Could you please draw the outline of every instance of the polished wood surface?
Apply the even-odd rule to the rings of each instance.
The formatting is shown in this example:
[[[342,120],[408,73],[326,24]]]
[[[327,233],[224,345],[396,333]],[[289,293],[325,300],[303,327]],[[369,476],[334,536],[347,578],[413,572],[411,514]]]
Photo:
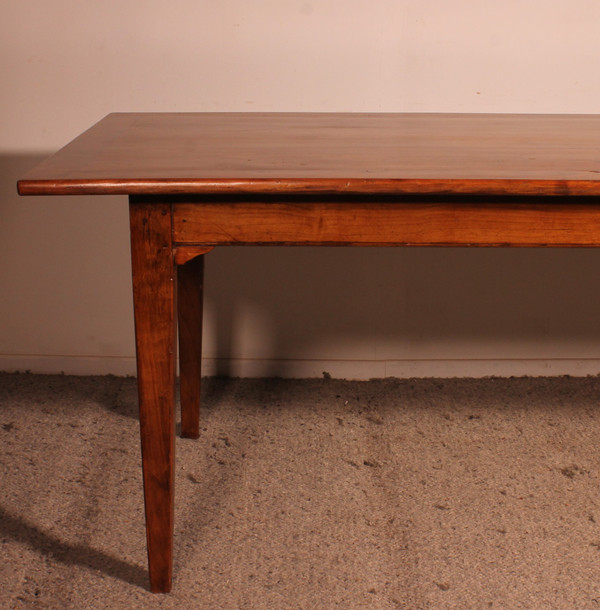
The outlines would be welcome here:
[[[201,390],[202,323],[203,309],[204,255],[199,255],[178,266],[177,286],[178,302],[178,320],[180,383],[181,429],[181,436],[188,438],[199,438],[199,417]]]
[[[173,242],[182,244],[225,245],[247,244],[260,245],[433,246],[600,246],[600,208],[584,198],[521,198],[517,202],[513,198],[461,199],[415,200],[397,196],[391,201],[358,198],[324,201],[319,199],[259,201],[178,202],[173,205]]]
[[[201,376],[202,292],[204,257],[213,247],[227,245],[572,246],[600,246],[600,116],[284,114],[111,114],[24,177],[18,184],[20,194],[129,194],[139,399],[150,583],[153,592],[170,591],[172,578],[174,500],[175,368],[176,322],[179,326],[182,436],[198,437]]]
[[[132,199],[130,206],[131,248],[136,344],[140,426],[150,584],[152,592],[167,592],[171,589],[172,575],[174,513],[175,366],[176,322],[175,266],[172,253],[169,206],[163,203]]]
[[[600,115],[373,114],[251,113],[185,114],[123,113],[109,115],[19,181],[20,194],[27,194],[320,193],[443,193],[550,195],[600,195]]]

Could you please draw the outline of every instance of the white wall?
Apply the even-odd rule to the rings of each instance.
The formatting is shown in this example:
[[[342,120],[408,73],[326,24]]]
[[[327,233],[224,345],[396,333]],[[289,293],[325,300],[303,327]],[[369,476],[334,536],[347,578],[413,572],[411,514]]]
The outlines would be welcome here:
[[[403,0],[203,0],[89,0],[7,0],[0,9],[0,370],[81,373],[134,373],[134,353],[126,198],[18,198],[14,183],[24,171],[110,111],[403,111],[600,113],[600,4],[595,0]],[[206,373],[311,376],[327,372],[354,379],[388,375],[583,374],[600,372],[600,291],[597,280],[600,250],[332,249],[222,249],[207,257]]]

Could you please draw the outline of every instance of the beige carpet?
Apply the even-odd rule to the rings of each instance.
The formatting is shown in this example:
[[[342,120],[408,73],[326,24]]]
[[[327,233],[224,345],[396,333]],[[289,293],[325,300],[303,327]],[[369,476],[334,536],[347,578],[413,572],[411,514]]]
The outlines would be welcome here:
[[[0,374],[0,608],[354,609],[600,608],[600,378],[571,378],[456,380],[378,380],[364,383],[332,380],[206,380],[200,440],[178,439],[174,592],[161,597],[147,591],[143,506],[134,379]]]

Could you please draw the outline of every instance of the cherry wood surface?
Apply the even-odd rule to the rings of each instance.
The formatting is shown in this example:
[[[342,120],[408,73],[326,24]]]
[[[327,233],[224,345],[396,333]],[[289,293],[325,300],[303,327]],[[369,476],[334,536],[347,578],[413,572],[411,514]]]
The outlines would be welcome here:
[[[149,570],[151,589],[156,592],[169,592],[172,580],[173,536],[174,521],[175,401],[176,286],[175,265],[172,253],[169,206],[163,203],[140,200],[130,205],[131,247],[136,344],[139,408]]]
[[[151,591],[166,592],[171,589],[173,548],[175,435],[175,357],[177,324],[179,329],[182,436],[198,437],[201,377],[202,293],[204,257],[214,246],[251,244],[280,245],[519,246],[600,246],[600,116],[356,114],[110,114],[18,182],[19,193],[26,195],[129,194],[132,266],[141,436],[150,584]]]
[[[186,262],[177,266],[178,320],[180,383],[181,429],[181,436],[188,438],[199,438],[199,416],[201,389],[201,366],[203,295],[204,256],[197,255]]]
[[[491,198],[470,200],[463,196],[459,200],[445,199],[413,200],[397,194],[391,201],[369,198],[329,200],[313,199],[286,201],[280,197],[272,201],[230,201],[192,200],[173,204],[173,241],[180,244],[225,245],[245,244],[262,245],[444,246],[552,246],[557,247],[600,246],[600,207],[586,198],[549,197],[544,198]]]
[[[381,114],[256,113],[126,113],[109,115],[19,181],[20,194],[33,194],[314,193],[437,193],[579,195],[600,195],[600,115]]]

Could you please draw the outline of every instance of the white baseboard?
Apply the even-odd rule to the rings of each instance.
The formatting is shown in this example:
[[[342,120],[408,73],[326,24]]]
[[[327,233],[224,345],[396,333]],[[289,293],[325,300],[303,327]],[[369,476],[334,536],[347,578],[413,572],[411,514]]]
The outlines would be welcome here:
[[[134,357],[105,357],[71,356],[33,355],[8,355],[0,354],[0,370],[6,372],[29,372],[37,374],[97,375],[136,376],[136,362]]]
[[[502,377],[521,376],[584,376],[600,374],[600,359],[459,359],[439,360],[433,359],[413,360],[360,361],[325,360],[206,360],[203,364],[203,375],[210,376],[308,378],[327,376],[352,380],[363,380],[388,377],[405,378],[437,377],[441,378],[464,377],[478,378],[492,376]]]
[[[600,374],[600,359],[458,359],[438,360],[434,359],[370,361],[348,360],[289,360],[225,359],[205,358],[201,369],[204,376],[310,378],[328,376],[352,380],[391,377],[403,378],[418,377],[470,377],[477,378],[491,376],[505,377],[516,376],[584,376]],[[0,355],[0,371],[28,371],[41,374],[98,375],[111,374],[121,376],[136,375],[135,357],[100,357],[25,355]]]

